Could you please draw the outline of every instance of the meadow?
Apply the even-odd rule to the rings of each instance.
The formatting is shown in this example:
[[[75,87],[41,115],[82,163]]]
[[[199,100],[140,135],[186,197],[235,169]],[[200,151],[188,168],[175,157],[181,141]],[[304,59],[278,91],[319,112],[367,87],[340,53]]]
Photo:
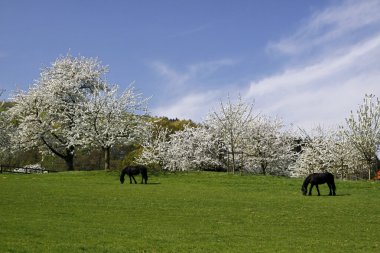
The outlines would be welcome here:
[[[9,174],[0,174],[0,252],[307,252],[380,252],[379,232],[380,228],[380,183],[363,181],[336,181],[338,195],[334,197],[327,196],[328,190],[327,184],[319,187],[323,196],[317,197],[314,188],[314,197],[303,196],[300,191],[302,180],[268,176],[236,175],[222,173],[200,172],[150,175],[148,185],[130,185],[128,178],[123,186],[118,180],[118,172],[67,172],[37,175]]]

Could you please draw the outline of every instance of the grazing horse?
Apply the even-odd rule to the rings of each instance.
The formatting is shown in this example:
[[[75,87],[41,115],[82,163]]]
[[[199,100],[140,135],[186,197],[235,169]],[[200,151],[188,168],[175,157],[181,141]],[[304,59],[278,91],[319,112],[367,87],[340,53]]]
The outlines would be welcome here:
[[[308,196],[309,195],[311,195],[312,191],[312,189],[315,184],[318,194],[318,196],[320,196],[320,192],[318,186],[320,184],[322,184],[327,183],[330,191],[329,194],[330,196],[333,195],[335,196],[336,187],[334,181],[334,175],[328,172],[323,172],[325,173],[314,173],[307,176],[301,188],[303,195],[307,195],[307,188],[309,183],[311,184],[309,192]]]
[[[134,180],[135,184],[137,184],[136,179],[135,181],[134,175],[137,175],[141,173],[142,177],[141,184],[142,184],[144,180],[146,185],[147,183],[148,177],[147,173],[147,169],[145,166],[139,165],[135,165],[137,166],[128,166],[124,168],[121,172],[120,176],[120,180],[121,184],[123,184],[125,180],[124,178],[126,173],[128,175],[130,180],[130,184],[132,184],[132,179]]]

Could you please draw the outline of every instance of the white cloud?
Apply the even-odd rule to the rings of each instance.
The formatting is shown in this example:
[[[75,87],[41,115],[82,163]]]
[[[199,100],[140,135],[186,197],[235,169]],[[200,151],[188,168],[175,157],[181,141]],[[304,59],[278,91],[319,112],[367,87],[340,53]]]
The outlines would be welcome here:
[[[152,114],[156,116],[160,116],[164,115],[170,118],[192,119],[198,122],[202,121],[207,114],[211,108],[215,107],[215,103],[220,99],[221,91],[207,91],[207,92],[187,94],[175,101],[175,102],[164,105],[157,107],[152,110]]]
[[[196,121],[202,120],[214,105],[228,89],[228,84],[222,83],[217,87],[221,90],[216,90],[209,87],[209,81],[223,67],[232,66],[238,63],[238,61],[230,59],[222,59],[213,61],[202,62],[185,66],[184,71],[179,71],[168,65],[158,61],[151,64],[155,72],[161,77],[162,81],[160,85],[165,91],[165,101],[161,101],[160,104],[151,110],[154,115],[159,116],[164,115],[171,118],[181,118],[192,119]]]
[[[194,84],[198,83],[203,79],[213,75],[216,72],[222,68],[227,66],[231,66],[235,65],[238,61],[231,59],[219,59],[221,60],[210,61],[197,63],[186,66],[182,72],[162,62],[158,61],[153,62],[150,64],[154,71],[162,78],[163,78],[167,85],[174,87],[189,86],[189,84]]]
[[[291,90],[308,86],[323,85],[327,82],[337,81],[343,81],[349,79],[358,72],[369,72],[375,68],[377,69],[379,64],[380,46],[380,34],[369,40],[347,49],[347,51],[339,55],[331,53],[331,55],[325,58],[320,62],[314,64],[287,70],[283,73],[274,75],[259,81],[255,81],[251,83],[248,92],[247,97],[261,96],[266,95],[284,90]],[[340,85],[338,84],[330,83],[333,85]]]
[[[372,29],[377,28],[380,23],[380,1],[376,0],[358,1],[350,0],[352,1],[344,1],[343,4],[337,6],[333,6],[311,16],[309,20],[292,35],[277,42],[273,43],[269,43],[268,48],[282,53],[291,54],[298,54],[302,53],[306,50],[314,49],[317,47],[325,47],[331,43],[336,44],[337,40],[349,40],[351,41],[356,38],[355,33],[361,33],[361,37],[364,31],[371,33]]]
[[[192,84],[202,80],[201,76],[216,74],[220,67],[234,65],[233,61],[219,61],[197,64],[187,67],[182,73],[171,68],[161,68],[161,75],[174,83],[179,83],[185,86],[183,95],[173,102],[161,106],[153,110],[158,115],[167,115],[171,117],[189,118],[199,120],[217,105],[218,101],[226,97],[228,93],[242,93],[244,100],[255,101],[255,109],[272,116],[278,116],[282,118],[288,123],[292,123],[303,128],[309,129],[318,125],[330,126],[344,123],[351,110],[356,110],[364,95],[371,93],[380,96],[380,15],[380,1],[345,1],[337,6],[332,6],[318,13],[314,13],[307,22],[295,32],[275,43],[270,43],[267,48],[276,49],[271,52],[286,53],[289,64],[285,64],[284,70],[273,74],[259,80],[253,80],[239,90],[235,86],[231,89],[222,88],[217,91],[213,88],[194,89]]]
[[[283,72],[274,74],[260,80],[252,81],[247,88],[246,98],[256,98],[257,105],[263,112],[280,116],[285,119],[288,123],[292,122],[301,127],[310,128],[318,124],[329,125],[344,123],[344,119],[348,116],[351,110],[355,110],[366,93],[380,95],[380,27],[380,1],[347,1],[339,6],[331,7],[320,13],[314,14],[309,21],[294,34],[276,43],[272,43],[270,47],[275,48],[282,53],[289,53],[289,62],[297,61],[297,65],[288,65]],[[311,50],[315,52],[311,58],[305,50]]]
[[[185,82],[187,82],[190,78],[189,74],[185,73],[180,73],[169,66],[168,65],[161,62],[156,61],[156,62],[151,63],[152,68],[154,69],[156,73],[160,76],[166,81],[167,81],[167,85],[174,86],[183,86]]]

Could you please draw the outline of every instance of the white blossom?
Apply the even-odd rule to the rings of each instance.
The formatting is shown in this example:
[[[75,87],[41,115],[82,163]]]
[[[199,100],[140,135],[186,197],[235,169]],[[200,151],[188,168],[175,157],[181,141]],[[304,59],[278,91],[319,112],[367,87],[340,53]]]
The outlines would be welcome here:
[[[9,110],[10,115],[17,124],[17,130],[12,139],[14,145],[20,148],[28,149],[34,147],[39,148],[41,152],[51,152],[65,160],[69,170],[72,170],[76,146],[83,144],[79,135],[76,131],[77,127],[77,111],[80,110],[80,105],[87,100],[88,96],[98,89],[105,88],[105,84],[103,77],[107,70],[107,68],[101,65],[96,59],[80,57],[76,58],[69,55],[68,56],[59,58],[49,67],[42,70],[40,77],[29,89],[27,92],[20,91],[12,98],[16,105]]]
[[[227,163],[228,168],[233,172],[238,169],[238,166],[242,164],[242,156],[244,149],[246,135],[245,134],[250,125],[257,116],[253,112],[253,104],[248,104],[242,101],[240,96],[235,104],[228,98],[227,103],[220,102],[220,106],[219,111],[215,111],[210,113],[205,123],[218,138],[222,139],[225,145],[227,158],[228,162]],[[231,157],[231,162],[229,158],[229,157]]]
[[[110,170],[110,149],[117,144],[130,144],[139,139],[142,129],[145,125],[140,113],[146,114],[147,110],[147,99],[143,99],[141,94],[135,92],[132,84],[122,93],[118,95],[119,87],[115,85],[109,86],[105,89],[96,89],[90,94],[88,99],[83,101],[77,113],[74,131],[83,142],[83,145],[102,148],[105,153],[105,169]]]
[[[369,179],[371,177],[371,173],[372,167],[379,162],[377,155],[378,150],[379,152],[380,138],[380,102],[378,98],[373,95],[365,95],[363,102],[355,113],[351,110],[351,115],[346,120],[346,126],[345,133],[349,140],[355,147],[359,152],[362,160],[366,162],[369,175]]]

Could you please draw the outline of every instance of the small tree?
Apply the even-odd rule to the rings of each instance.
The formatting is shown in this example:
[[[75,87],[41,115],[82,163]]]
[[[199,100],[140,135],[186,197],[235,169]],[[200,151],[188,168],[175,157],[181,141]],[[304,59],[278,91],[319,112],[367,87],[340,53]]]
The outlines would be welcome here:
[[[377,163],[378,159],[376,154],[379,148],[380,140],[380,102],[378,98],[373,95],[368,95],[366,94],[363,100],[363,103],[361,104],[356,112],[351,111],[351,115],[346,120],[346,127],[345,133],[349,140],[356,148],[361,155],[362,159],[366,162],[367,166],[369,179],[371,178],[371,171]]]
[[[360,168],[362,164],[356,148],[347,139],[341,127],[337,129],[323,129],[321,126],[312,130],[311,134],[303,133],[307,136],[304,136],[305,141],[302,152],[296,163],[296,171],[299,175],[303,175],[316,172],[327,171],[332,172],[336,174],[340,174],[342,178],[358,172],[358,168]]]
[[[0,101],[0,164],[2,163],[1,162],[4,158],[5,154],[9,154],[11,149],[10,144],[10,132],[11,132],[10,128],[11,126],[9,121],[6,117],[6,114],[4,109],[3,108],[4,103]],[[0,98],[2,95],[4,91],[5,93],[5,90],[0,89]]]
[[[241,96],[236,103],[232,103],[229,97],[226,104],[221,101],[219,111],[215,111],[209,114],[206,124],[215,135],[223,140],[227,150],[227,156],[231,155],[232,161],[231,165],[228,162],[228,167],[230,171],[235,172],[244,149],[246,135],[244,134],[257,115],[253,115],[253,104],[247,104],[242,101]]]
[[[175,133],[170,136],[170,144],[168,150],[168,155],[172,170],[180,170],[203,169],[222,166],[219,157],[219,149],[218,140],[205,126],[201,125],[197,127],[186,126],[184,130]]]
[[[169,147],[169,131],[168,129],[155,124],[149,123],[146,128],[144,128],[145,132],[143,132],[142,142],[143,150],[142,154],[135,160],[139,163],[147,165],[152,165],[150,164],[158,165],[162,168],[166,168],[169,159],[167,155]]]
[[[318,172],[322,172],[328,170],[333,166],[333,162],[331,159],[331,146],[330,142],[331,140],[330,136],[330,132],[326,131],[320,126],[312,130],[311,134],[307,134],[304,130],[304,135],[303,139],[305,139],[304,144],[301,155],[297,160],[296,164],[296,168],[297,174],[302,175],[306,175],[312,173]]]
[[[288,132],[283,130],[284,125],[280,119],[272,119],[262,116],[256,118],[256,120],[252,121],[250,126],[246,131],[246,147],[244,152],[247,156],[248,163],[251,168],[260,168],[263,175],[267,174],[268,172],[272,174],[285,174],[288,167],[295,159],[294,145],[295,145],[293,136]]]

